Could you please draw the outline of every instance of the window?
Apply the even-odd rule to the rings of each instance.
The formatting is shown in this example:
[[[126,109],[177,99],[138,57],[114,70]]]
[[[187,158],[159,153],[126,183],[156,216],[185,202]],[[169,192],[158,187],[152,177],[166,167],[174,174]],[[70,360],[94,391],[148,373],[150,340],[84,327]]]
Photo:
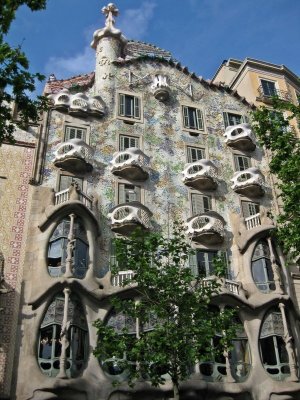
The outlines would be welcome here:
[[[228,261],[226,252],[220,251],[203,251],[197,250],[196,253],[189,256],[189,265],[192,271],[195,276],[208,277],[214,275],[214,263],[215,259],[219,259],[223,260],[225,264],[228,268]],[[227,271],[227,278],[231,279],[230,278],[230,273],[229,268]]]
[[[141,201],[141,188],[138,186],[128,184],[124,184],[120,183],[118,187],[118,203],[120,204],[129,202],[134,201]]]
[[[212,209],[211,198],[212,197],[196,193],[192,193],[191,196],[191,200],[192,214],[193,216],[199,214],[204,213],[211,210]]]
[[[223,112],[223,115],[225,127],[226,129],[228,126],[232,126],[240,124],[244,122],[244,119],[242,115],[233,113],[225,112]]]
[[[271,97],[277,95],[277,90],[275,86],[275,82],[274,81],[270,81],[261,79],[261,85],[264,97],[265,96]]]
[[[77,127],[67,126],[65,130],[65,141],[67,141],[71,139],[78,139],[85,140],[86,136],[86,129]]]
[[[139,138],[130,136],[120,135],[119,140],[119,151],[123,151],[129,148],[130,148],[134,147],[139,148]]]
[[[201,160],[201,159],[205,159],[205,151],[203,148],[193,147],[188,146],[187,149],[187,159],[188,163],[190,163]]]
[[[61,191],[69,188],[72,183],[76,182],[81,191],[83,190],[83,178],[81,178],[74,176],[64,175],[60,175],[59,187],[59,191]]]
[[[290,375],[289,361],[284,339],[285,338],[284,327],[281,312],[275,309],[269,312],[264,320],[261,330],[260,337],[260,351],[263,365],[267,372],[276,380],[283,380]]]
[[[57,376],[60,370],[60,359],[62,354],[61,332],[64,314],[65,297],[63,293],[55,295],[46,312],[40,327],[40,332],[38,354],[38,359],[39,365],[43,373],[49,377],[53,377]],[[78,297],[72,293],[69,299],[68,306],[68,318],[69,328],[67,334],[67,338],[69,342],[69,346],[66,350],[66,373],[68,377],[77,377],[83,368],[88,356],[88,350],[87,335],[88,329],[84,311]]]
[[[119,96],[119,116],[135,119],[141,119],[141,102],[140,97],[120,93]]]
[[[75,216],[73,214],[68,218],[63,219],[57,226],[49,240],[48,253],[48,271],[51,277],[59,277],[65,274],[67,265],[68,247],[71,252],[72,258],[70,267],[73,277],[82,279],[85,275],[88,267],[88,252],[89,248],[85,229],[80,218]],[[73,226],[73,232],[69,231]]]
[[[259,214],[260,210],[259,204],[247,201],[243,201],[241,202],[242,206],[242,211],[244,218],[246,218]]]
[[[251,167],[251,158],[249,157],[238,155],[234,154],[234,158],[235,170],[238,171],[243,171]]]
[[[183,117],[183,124],[184,128],[188,129],[197,130],[202,130],[204,129],[203,116],[202,111],[199,109],[191,107],[185,106],[182,107]]]
[[[259,290],[265,293],[269,293],[271,291],[275,290],[274,276],[273,273],[272,266],[270,258],[270,250],[268,244],[266,240],[259,241],[254,250],[252,257],[251,268],[252,266],[252,273],[253,279],[255,283]]]

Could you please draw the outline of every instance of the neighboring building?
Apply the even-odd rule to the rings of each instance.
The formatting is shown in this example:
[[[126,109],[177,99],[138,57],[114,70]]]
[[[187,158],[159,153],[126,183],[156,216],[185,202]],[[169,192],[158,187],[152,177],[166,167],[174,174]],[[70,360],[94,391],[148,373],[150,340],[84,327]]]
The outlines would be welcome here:
[[[105,27],[95,32],[92,46],[96,51],[96,72],[62,81],[51,76],[44,91],[52,100],[52,107],[43,117],[35,141],[28,140],[22,147],[4,145],[1,196],[1,209],[7,209],[4,215],[5,229],[1,244],[3,272],[0,295],[2,319],[1,358],[2,397],[21,400],[93,400],[166,399],[171,397],[170,384],[154,389],[146,382],[140,382],[132,389],[126,386],[126,374],[119,359],[98,360],[91,354],[98,338],[92,322],[101,317],[118,330],[127,323],[129,334],[135,334],[135,327],[111,311],[108,300],[110,295],[125,293],[119,282],[131,275],[129,270],[112,277],[109,268],[113,255],[112,240],[115,234],[128,235],[136,226],[168,232],[174,218],[184,219],[187,237],[197,254],[189,260],[195,274],[213,275],[212,259],[220,250],[228,255],[228,276],[223,285],[219,305],[237,307],[244,328],[234,341],[231,353],[209,361],[199,360],[190,379],[180,387],[181,399],[232,400],[277,400],[300,399],[300,385],[298,379],[298,364],[300,351],[298,314],[288,272],[281,253],[272,236],[274,225],[267,212],[276,213],[267,161],[247,121],[251,108],[247,102],[230,89],[207,82],[173,60],[170,53],[149,44],[127,40],[114,25],[115,6],[111,3],[102,10],[106,16]],[[121,386],[114,387],[113,380],[125,380]],[[5,163],[9,156],[14,158],[15,164]]]
[[[248,58],[242,61],[230,58],[221,64],[212,79],[212,83],[222,85],[234,91],[256,106],[262,106],[271,107],[272,97],[275,95],[282,99],[298,105],[300,101],[300,81],[298,76],[285,66],[274,64],[264,61]],[[300,135],[299,122],[292,119],[291,124],[295,129],[298,135]]]

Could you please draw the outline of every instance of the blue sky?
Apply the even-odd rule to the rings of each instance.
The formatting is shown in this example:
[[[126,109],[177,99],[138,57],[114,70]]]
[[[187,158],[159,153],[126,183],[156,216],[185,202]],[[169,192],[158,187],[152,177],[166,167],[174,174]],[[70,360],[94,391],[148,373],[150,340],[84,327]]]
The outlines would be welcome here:
[[[115,0],[120,13],[116,20],[117,27],[121,28],[126,37],[151,43],[172,52],[173,56],[192,71],[209,80],[223,60],[231,57],[241,59],[250,57],[285,65],[300,76],[300,53],[299,49],[300,29],[300,0]],[[110,1],[100,0],[48,0],[47,10],[32,13],[25,6],[18,10],[16,19],[13,23],[9,34],[9,42],[14,45],[20,44],[30,59],[31,69],[47,75],[53,72],[60,79],[94,70],[94,51],[90,47],[93,32],[104,25],[104,18],[100,9]]]

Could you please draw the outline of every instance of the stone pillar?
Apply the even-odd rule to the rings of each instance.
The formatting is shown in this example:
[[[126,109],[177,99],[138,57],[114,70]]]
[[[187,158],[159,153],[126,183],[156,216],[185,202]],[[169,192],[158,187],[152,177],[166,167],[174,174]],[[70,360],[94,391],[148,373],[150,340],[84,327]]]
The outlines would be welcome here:
[[[287,320],[285,310],[285,306],[283,303],[279,303],[279,307],[281,312],[283,324],[284,332],[284,338],[285,346],[288,356],[289,359],[290,373],[291,374],[288,380],[294,382],[298,382],[296,363],[296,360],[292,342],[293,339],[289,332]]]
[[[270,237],[267,238],[270,255],[271,264],[274,276],[274,280],[276,293],[284,294],[283,293],[281,282],[279,267],[277,264],[273,248],[272,242]]]
[[[68,377],[66,373],[66,352],[69,346],[69,342],[67,337],[69,325],[68,320],[68,313],[69,297],[71,292],[69,288],[66,288],[63,290],[64,294],[64,311],[62,324],[60,337],[61,343],[60,367],[60,371],[57,377],[63,379],[69,378]]]
[[[73,213],[69,215],[70,219],[70,227],[68,237],[67,249],[66,267],[66,271],[64,275],[64,277],[68,278],[73,277],[73,266],[74,268],[73,259],[73,252],[75,244],[74,227],[75,213],[74,215]]]
[[[224,348],[223,355],[225,357],[226,369],[226,376],[224,379],[224,381],[228,383],[232,383],[236,381],[235,380],[232,375],[231,368],[231,366],[229,358],[229,352],[227,348]],[[224,305],[220,305],[220,312],[223,313],[224,311],[225,306]],[[223,331],[222,334],[224,336],[227,334]]]

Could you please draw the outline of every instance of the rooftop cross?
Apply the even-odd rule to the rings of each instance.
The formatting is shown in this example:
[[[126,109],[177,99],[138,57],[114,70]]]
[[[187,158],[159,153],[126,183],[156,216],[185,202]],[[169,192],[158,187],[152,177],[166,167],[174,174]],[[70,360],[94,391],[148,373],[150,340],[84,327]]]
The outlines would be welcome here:
[[[108,28],[114,28],[115,21],[113,17],[114,16],[118,16],[119,11],[116,6],[112,3],[109,3],[108,5],[102,8],[102,12],[106,17],[105,26]]]

